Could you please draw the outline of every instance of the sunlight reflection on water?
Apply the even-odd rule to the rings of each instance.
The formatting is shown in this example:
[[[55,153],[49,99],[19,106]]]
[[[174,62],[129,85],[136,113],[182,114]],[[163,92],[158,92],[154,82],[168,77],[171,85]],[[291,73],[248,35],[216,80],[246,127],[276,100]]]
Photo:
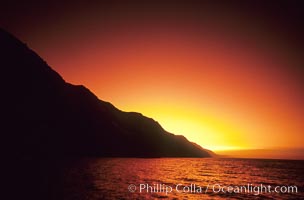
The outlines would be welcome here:
[[[148,159],[124,158],[103,159],[97,158],[88,158],[81,161],[78,165],[71,169],[66,176],[65,185],[66,199],[161,199],[196,199],[200,198],[209,199],[298,199],[304,199],[303,192],[303,177],[304,161],[265,160],[245,159],[220,159],[206,158],[202,159],[196,158],[170,158]],[[253,195],[257,193],[225,193],[221,192],[217,193],[213,192],[212,186],[217,184],[224,186],[246,186],[249,184],[257,185],[286,186],[294,185],[298,187],[298,193],[287,194],[267,193]],[[184,192],[176,191],[176,184],[181,184],[180,189],[184,186],[189,186],[188,191]],[[161,186],[172,187],[172,191],[166,194],[165,190],[157,190],[156,186],[160,189]],[[149,184],[151,190],[142,189],[140,193],[140,184]],[[127,187],[131,184],[135,184],[136,188],[135,192],[130,192]],[[209,183],[210,187],[206,192],[206,188]],[[201,186],[202,191],[196,192]]]

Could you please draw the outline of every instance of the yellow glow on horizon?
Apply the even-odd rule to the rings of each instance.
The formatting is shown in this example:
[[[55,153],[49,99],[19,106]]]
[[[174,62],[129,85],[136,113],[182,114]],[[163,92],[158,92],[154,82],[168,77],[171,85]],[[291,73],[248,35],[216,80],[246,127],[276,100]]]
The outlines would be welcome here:
[[[232,151],[241,150],[245,150],[248,148],[236,146],[207,146],[204,148],[211,150],[216,153],[219,152]]]
[[[180,107],[168,106],[169,105],[163,106],[138,106],[137,104],[137,109],[141,110],[143,115],[151,117],[155,120],[159,122],[162,127],[167,131],[177,135],[184,135],[189,141],[194,142],[205,148],[213,151],[222,150],[242,149],[247,148],[246,141],[243,137],[241,131],[231,125],[223,119],[214,117],[209,113],[200,111],[190,107],[190,109],[184,109]],[[133,109],[129,108],[124,110],[132,111]]]

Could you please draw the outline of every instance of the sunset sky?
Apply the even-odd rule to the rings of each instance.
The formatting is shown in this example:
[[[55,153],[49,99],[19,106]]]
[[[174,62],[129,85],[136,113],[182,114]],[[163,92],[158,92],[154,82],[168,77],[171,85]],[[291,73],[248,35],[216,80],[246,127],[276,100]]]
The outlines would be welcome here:
[[[101,99],[110,102],[121,110],[139,112],[156,120],[169,132],[186,136],[189,140],[212,150],[251,149],[294,148],[304,148],[303,138],[304,122],[303,96],[304,76],[303,33],[301,19],[303,15],[303,7],[290,1],[283,3],[277,0],[275,4],[247,3],[243,1],[204,3],[185,1],[155,1],[151,3],[109,1],[109,3],[87,3],[59,1],[53,1],[41,3],[30,1],[26,3],[14,2],[1,6],[0,26],[13,33],[35,51],[69,83],[85,85]]]

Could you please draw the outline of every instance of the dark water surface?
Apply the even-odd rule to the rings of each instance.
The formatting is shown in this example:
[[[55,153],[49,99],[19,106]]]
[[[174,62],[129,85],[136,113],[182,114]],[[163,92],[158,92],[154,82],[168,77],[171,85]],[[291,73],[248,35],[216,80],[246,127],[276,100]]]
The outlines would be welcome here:
[[[111,159],[101,158],[86,158],[78,162],[65,173],[64,182],[64,195],[65,199],[90,199],[94,200],[99,199],[304,199],[303,189],[304,171],[304,161],[246,159],[180,158],[141,159],[131,158],[115,158]]]

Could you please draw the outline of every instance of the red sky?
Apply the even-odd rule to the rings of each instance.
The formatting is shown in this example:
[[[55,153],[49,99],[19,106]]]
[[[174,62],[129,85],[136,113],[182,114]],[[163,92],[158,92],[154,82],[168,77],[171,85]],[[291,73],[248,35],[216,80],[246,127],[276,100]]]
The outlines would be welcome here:
[[[24,41],[48,62],[50,66],[62,75],[65,80],[72,83],[85,85],[101,99],[108,101],[124,111],[137,111],[155,119],[167,130],[176,134],[183,134],[190,140],[212,150],[278,148],[304,148],[302,140],[304,111],[303,106],[303,56],[302,39],[299,35],[297,16],[298,7],[293,5],[285,6],[256,5],[255,9],[248,4],[206,4],[183,3],[179,4],[161,3],[146,4],[134,3],[85,4],[75,3],[75,5],[65,4],[52,4],[47,8],[41,5],[31,11],[31,15],[25,15],[28,10],[21,9],[21,13],[17,14],[15,6],[9,6],[16,12],[1,14],[12,17],[10,21],[1,19],[2,26]]]

